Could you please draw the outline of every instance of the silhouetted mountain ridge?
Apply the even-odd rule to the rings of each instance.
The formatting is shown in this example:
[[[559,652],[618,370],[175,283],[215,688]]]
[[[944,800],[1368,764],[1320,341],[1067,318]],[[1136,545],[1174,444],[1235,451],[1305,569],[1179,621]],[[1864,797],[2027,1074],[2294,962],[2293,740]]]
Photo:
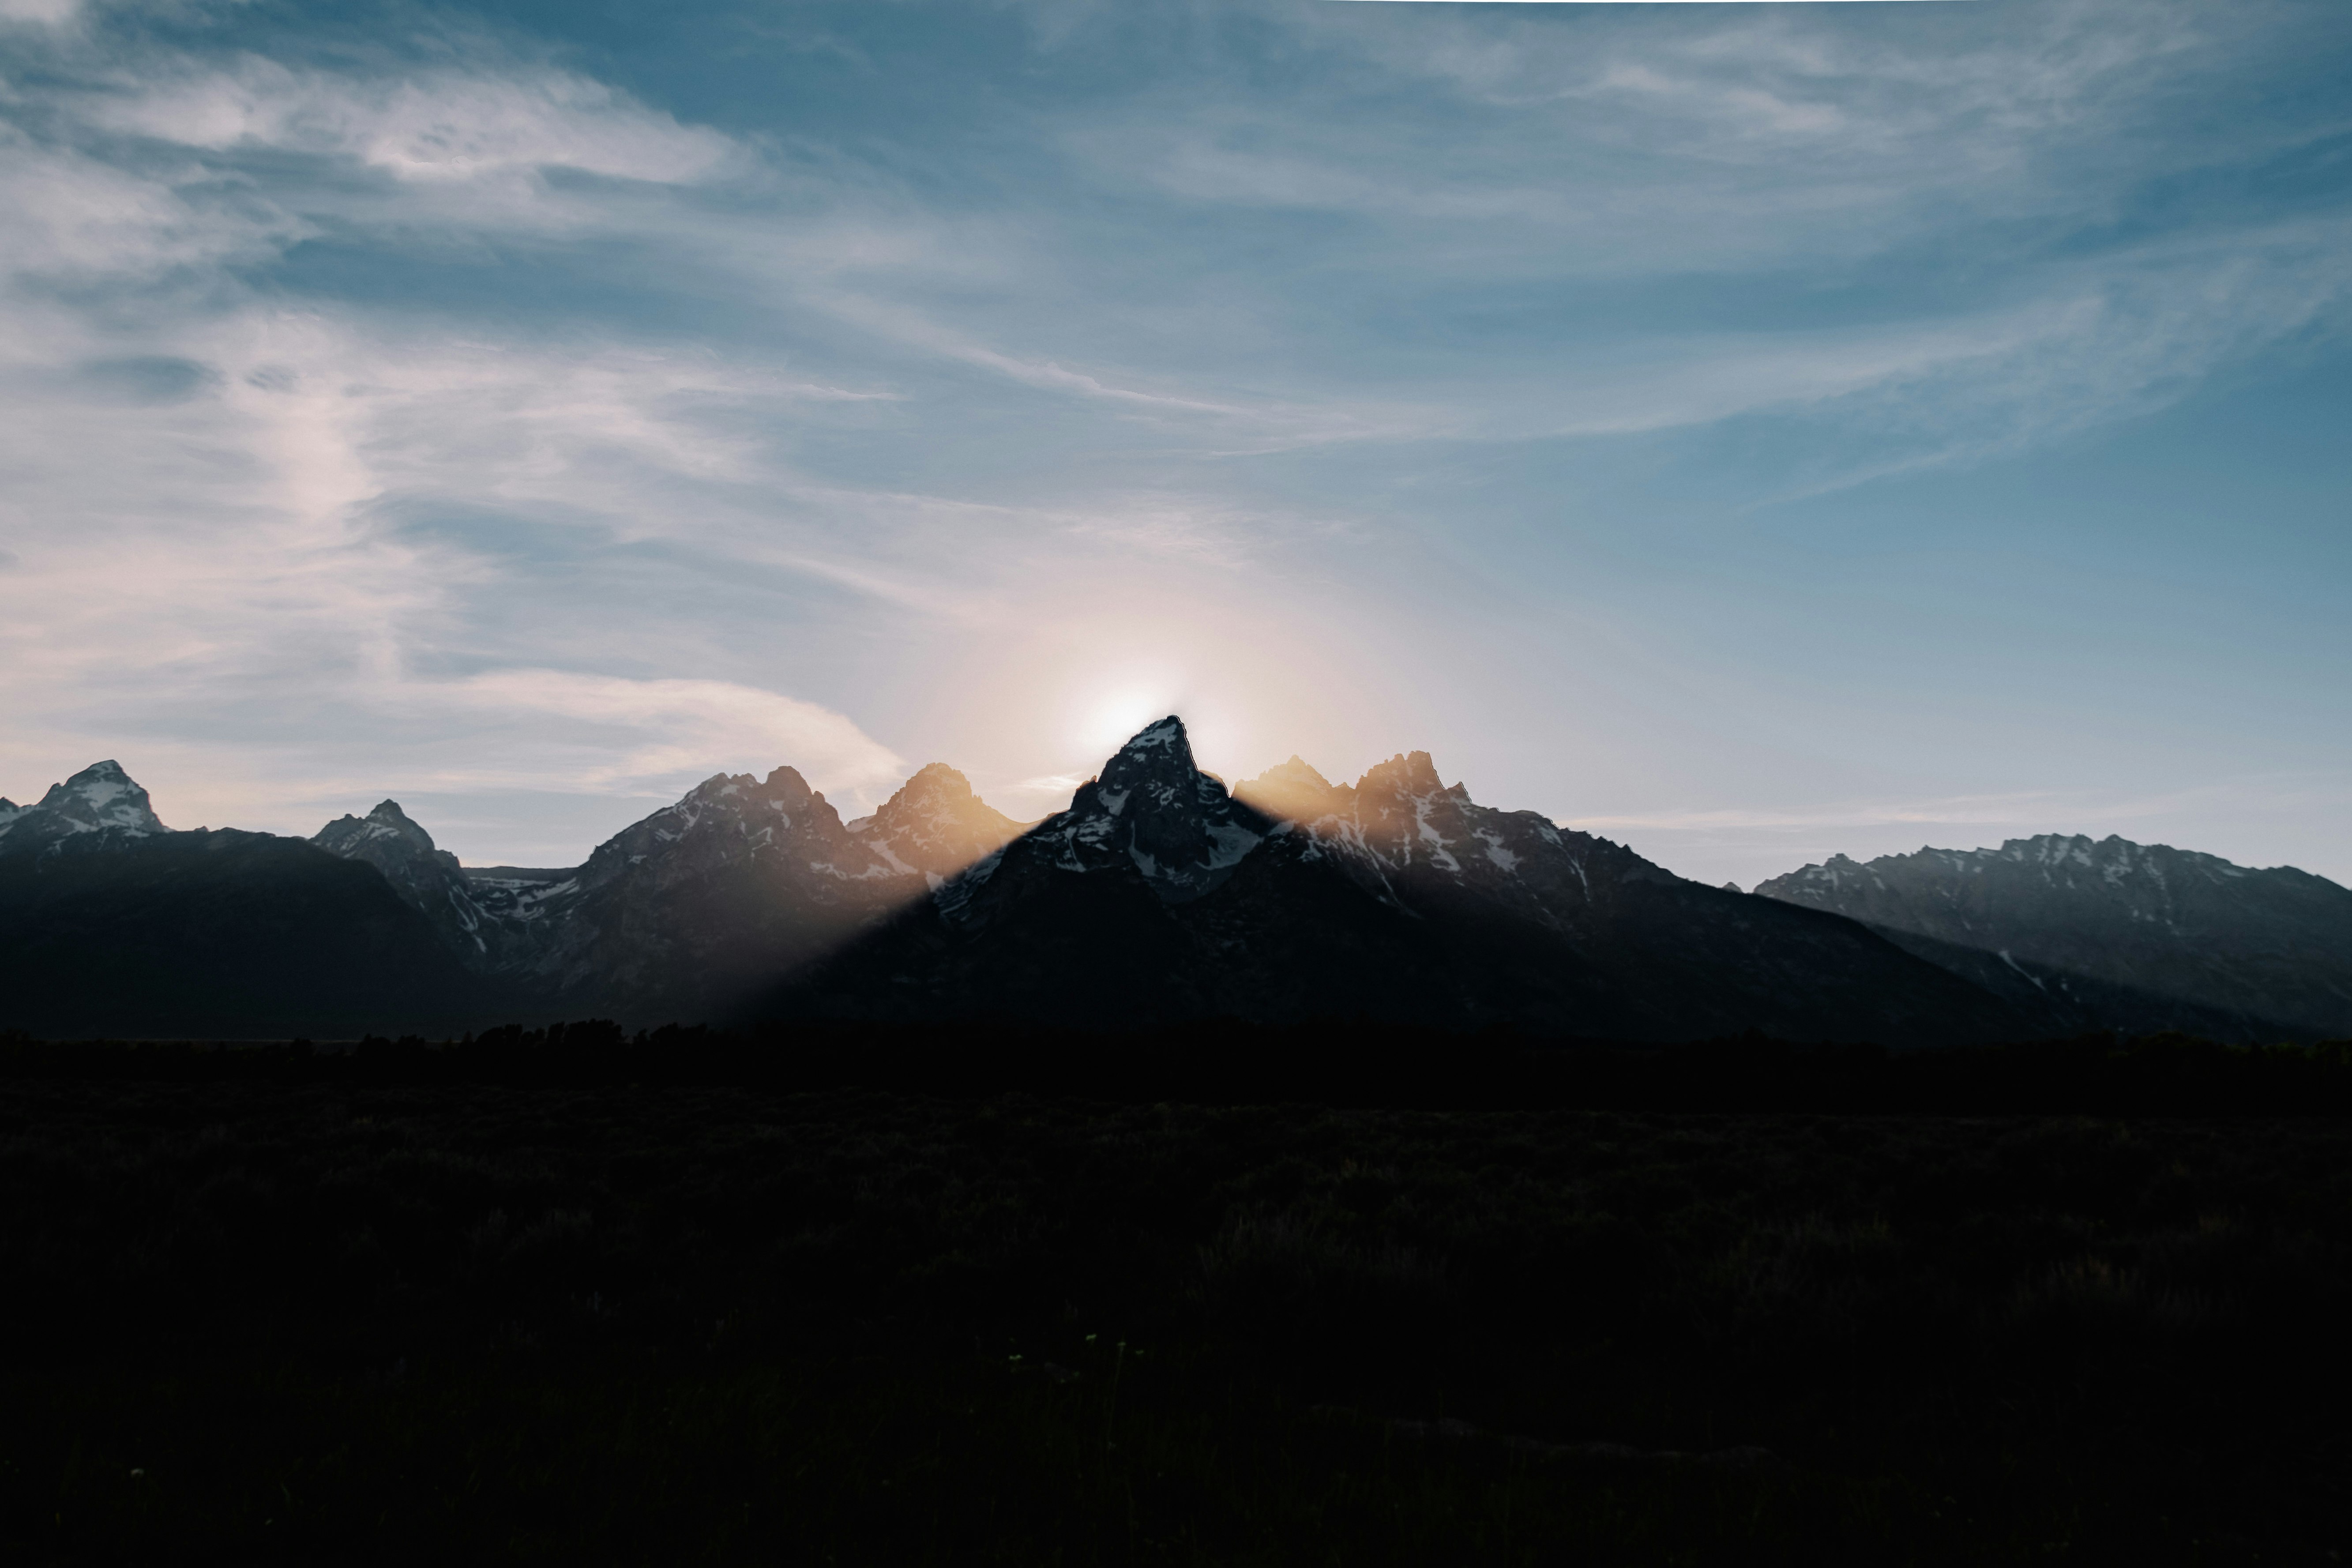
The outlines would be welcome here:
[[[1926,1041],[1997,1037],[2021,1023],[1999,1000],[1844,921],[1790,919],[1786,909],[1687,883],[1616,844],[1561,829],[1535,814],[1495,812],[1441,782],[1427,752],[1398,755],[1351,786],[1334,786],[1298,759],[1228,792],[1194,764],[1181,720],[1171,716],[1140,732],[1059,813],[782,990],[771,1005],[784,1014],[943,1020],[982,1014],[1104,1027],[1222,1016],[1273,1020],[1356,1016],[1466,1026],[1505,1021],[1597,1037],[1673,1039],[1756,1027],[1808,1037]]]
[[[1761,1032],[1787,1038],[1926,1044],[2165,1028],[2256,1040],[2317,1027],[2352,939],[2333,882],[2111,841],[2025,840],[1970,857],[1937,851],[1861,867],[1841,858],[1747,894],[1690,882],[1611,840],[1475,802],[1423,752],[1402,752],[1339,784],[1297,756],[1231,789],[1196,764],[1183,722],[1173,715],[1138,732],[1055,815],[1024,829],[984,803],[955,769],[929,763],[871,815],[848,823],[795,769],[712,777],[604,842],[579,868],[463,868],[393,800],[329,823],[309,841],[234,832],[173,834],[117,763],[97,763],[26,807],[0,808],[0,933],[15,933],[0,1022],[56,1032],[281,1034],[602,1015],[633,1025],[769,1016],[884,1019],[951,1026],[982,1017],[1114,1028],[1225,1017],[1280,1023],[1342,1017],[1465,1028],[1505,1022],[1567,1037],[1667,1040]],[[2237,990],[2150,983],[2150,968],[2185,972],[2184,942]],[[2021,905],[2018,877],[2042,891]]]

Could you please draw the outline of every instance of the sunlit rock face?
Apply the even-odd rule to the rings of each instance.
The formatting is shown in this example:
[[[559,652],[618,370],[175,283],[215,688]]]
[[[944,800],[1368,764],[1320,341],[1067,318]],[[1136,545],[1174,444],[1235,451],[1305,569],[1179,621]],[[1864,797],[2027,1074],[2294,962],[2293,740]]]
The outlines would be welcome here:
[[[38,803],[20,808],[0,801],[0,854],[23,853],[45,847],[78,835],[95,833],[132,838],[169,832],[152,810],[148,794],[116,762],[110,760],[92,764],[48,789]]]
[[[1346,785],[1335,785],[1296,753],[1285,763],[1234,787],[1234,798],[1278,822],[1307,822],[1346,814],[1351,809],[1354,791]]]
[[[899,873],[922,877],[929,886],[959,872],[1003,847],[1022,826],[978,797],[964,774],[940,763],[920,768],[876,814],[847,823],[846,830]]]
[[[1276,816],[1314,840],[1313,851],[1346,866],[1369,890],[1409,907],[1479,905],[1568,935],[1590,925],[1596,900],[1624,881],[1664,883],[1680,880],[1630,850],[1605,839],[1559,827],[1537,813],[1504,811],[1475,804],[1462,784],[1444,784],[1428,752],[1414,751],[1375,765],[1354,786],[1330,784],[1297,757],[1237,787],[1236,796]]]
[[[2044,994],[2086,990],[2085,981],[2164,996],[2223,1016],[2152,1016],[2149,1024],[2233,1037],[2352,1036],[2352,890],[2292,868],[2252,869],[2210,855],[2107,837],[2047,835],[1972,850],[1924,849],[1859,863],[1843,855],[1758,885],[1758,895],[1861,919],[1908,946],[1929,941],[1991,960],[1986,976],[1994,983],[2030,984]]]

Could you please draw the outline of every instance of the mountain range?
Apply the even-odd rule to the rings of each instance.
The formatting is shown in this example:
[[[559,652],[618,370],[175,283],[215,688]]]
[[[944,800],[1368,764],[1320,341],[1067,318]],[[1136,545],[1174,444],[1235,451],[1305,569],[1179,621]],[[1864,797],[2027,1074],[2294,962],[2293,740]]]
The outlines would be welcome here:
[[[1853,917],[1894,942],[2021,1004],[2076,1010],[2086,1023],[2139,1032],[2178,1028],[2229,1039],[2352,1036],[2352,892],[2326,879],[2290,868],[2248,868],[2210,855],[2109,838],[2046,835],[1968,851],[1929,849],[1859,863],[1842,856],[1760,884],[1759,895]]]
[[[950,1025],[980,1017],[1108,1029],[1222,1016],[1276,1022],[1348,1018],[1630,1040],[1686,1039],[1759,1030],[1780,1037],[1923,1045],[2172,1028],[2240,1041],[2352,1036],[2352,891],[2294,869],[2252,870],[2167,847],[2063,838],[1807,867],[1747,894],[1685,880],[1612,841],[1475,802],[1416,751],[1335,784],[1298,757],[1233,787],[1198,767],[1180,718],[1139,732],[1055,816],[1024,826],[984,804],[953,768],[927,765],[871,816],[847,821],[794,770],[714,777],[604,843],[576,868],[464,868],[390,799],[302,839],[226,829],[173,832],[118,763],[95,763],[24,808],[0,800],[0,1025],[56,1036],[332,1037],[367,1031],[444,1034],[508,1020],[600,1015],[628,1022],[866,1019]]]

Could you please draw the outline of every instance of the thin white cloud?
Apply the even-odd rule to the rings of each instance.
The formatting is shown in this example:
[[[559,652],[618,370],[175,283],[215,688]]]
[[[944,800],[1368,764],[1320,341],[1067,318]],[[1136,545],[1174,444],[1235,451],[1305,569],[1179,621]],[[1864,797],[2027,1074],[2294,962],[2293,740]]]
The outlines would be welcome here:
[[[82,9],[82,0],[0,0],[0,24],[29,24],[51,26],[62,26],[77,19]]]
[[[187,147],[216,152],[258,148],[351,159],[404,181],[449,183],[558,167],[621,179],[678,184],[708,178],[726,167],[737,152],[730,138],[634,103],[604,84],[551,68],[494,74],[443,70],[394,79],[362,79],[293,68],[259,58],[246,58],[228,69],[184,70],[159,79],[145,72],[88,106],[93,123]]]
[[[39,144],[15,127],[0,125],[0,200],[11,216],[0,227],[0,271],[13,276],[68,279],[85,286],[98,277],[145,281],[175,268],[215,268],[270,258],[308,232],[306,224],[266,201],[247,195],[201,200],[185,188],[201,175],[193,168],[145,174],[115,166],[71,148]]]
[[[761,769],[786,760],[820,789],[855,792],[890,787],[908,772],[902,760],[838,712],[792,697],[724,681],[684,679],[635,679],[547,669],[511,669],[481,673],[446,685],[411,684],[400,694],[406,702],[473,706],[509,720],[543,715],[580,722],[594,752],[606,758],[565,781],[586,790],[668,783],[685,776],[731,768]]]

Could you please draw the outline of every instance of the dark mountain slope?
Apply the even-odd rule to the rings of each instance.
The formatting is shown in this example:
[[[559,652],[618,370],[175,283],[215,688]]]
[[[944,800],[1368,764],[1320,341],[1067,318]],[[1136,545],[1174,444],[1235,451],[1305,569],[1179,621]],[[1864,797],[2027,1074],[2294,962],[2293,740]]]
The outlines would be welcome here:
[[[402,899],[426,919],[445,944],[467,968],[478,973],[510,974],[529,969],[551,943],[553,936],[543,885],[485,884],[467,873],[454,855],[437,848],[428,832],[405,816],[396,802],[385,799],[364,818],[346,816],[326,825],[310,842],[334,855],[374,867]]]
[[[1755,1028],[1793,1037],[1944,1041],[2034,1032],[2032,1021],[1846,921],[1791,921],[1769,903],[1681,879],[1620,844],[1556,826],[1538,814],[1478,806],[1462,786],[1443,784],[1427,752],[1412,752],[1375,766],[1354,787],[1328,785],[1297,759],[1237,788],[1239,797],[1287,816],[1367,889],[1420,913],[1439,931],[1483,1015],[1546,1023],[1580,1034],[1633,1038],[1689,1037]]]
[[[1299,845],[1260,850],[1274,825],[1195,768],[1181,723],[1172,718],[1139,733],[1071,803],[891,920],[767,1005],[793,1013],[903,1019],[1011,1016],[1102,1027],[1226,1014],[1295,1019],[1333,1011],[1329,998],[1361,988],[1375,1011],[1394,996],[1416,1016],[1453,1017],[1452,977],[1429,933],[1403,911],[1366,900],[1336,868],[1302,860]]]
[[[2352,890],[2290,868],[2252,869],[2207,855],[2110,838],[2046,836],[1970,851],[1927,849],[1860,864],[1842,856],[1759,885],[1759,895],[1843,913],[1878,926],[2106,984],[2150,1000],[2129,1003],[2143,1012],[2169,1003],[2238,1038],[2352,1037]]]
[[[2038,963],[1881,926],[1870,928],[1906,951],[1973,983],[2041,1021],[2036,1035],[2069,1037],[2105,1031],[2137,1036],[2179,1033],[2223,1042],[2270,1042],[2290,1037],[2297,1032],[2288,1026]]]
[[[1134,865],[1108,861],[1075,875],[1061,859],[1069,841],[1058,837],[1036,847],[1019,840],[998,864],[896,913],[887,922],[769,1003],[767,1011],[908,1021],[1012,1017],[1103,1029],[1219,1015],[1289,1021],[1354,1013],[1436,1024],[1471,1022],[1474,1014],[1434,934],[1408,912],[1371,901],[1332,867],[1300,861],[1297,846],[1275,844],[1230,868],[1213,894],[1171,900],[1166,883]]]
[[[875,815],[850,826],[790,767],[767,777],[719,775],[614,837],[575,870],[470,875],[393,800],[328,824],[310,841],[235,832],[173,834],[155,817],[145,792],[109,761],[51,788],[37,805],[0,812],[1,1024],[71,1034],[275,1036],[460,1030],[512,1018],[603,1012],[637,1024],[723,1016],[1002,844],[1016,826],[979,801],[961,774],[938,764],[922,770]]]
[[[1231,794],[1194,766],[1181,722],[1172,718],[1140,732],[1059,813],[855,943],[768,1005],[788,1014],[947,1019],[992,1014],[1107,1026],[1225,1015],[1268,1021],[1339,1016],[1465,1025],[1508,1021],[1589,1036],[1670,1039],[1759,1028],[1799,1037],[1924,1042],[1997,1037],[2022,1031],[2020,1015],[1977,986],[1906,953],[1853,922],[1686,883],[1613,843],[1560,830],[1535,814],[1491,812],[1439,783],[1425,753],[1393,759],[1351,787],[1332,786],[1297,761]]]
[[[614,836],[564,880],[503,889],[546,932],[512,973],[555,1005],[645,1023],[730,1016],[785,977],[814,963],[1005,840],[1015,826],[979,800],[961,773],[935,763],[919,773],[872,816],[850,826],[793,767],[779,767],[762,782],[751,775],[716,775],[679,800]]]
[[[523,972],[527,982],[565,1003],[644,1020],[697,1019],[728,1012],[761,986],[839,946],[896,899],[919,896],[923,886],[848,836],[835,810],[791,767],[779,767],[763,782],[751,775],[718,775],[601,845],[572,878],[542,894],[556,925],[553,943]]]
[[[37,850],[0,854],[0,1024],[56,1036],[346,1037],[364,1032],[449,1031],[478,1024],[498,1004],[445,948],[428,924],[373,868],[339,859],[300,840],[227,830],[145,834],[103,829],[60,837]]]

